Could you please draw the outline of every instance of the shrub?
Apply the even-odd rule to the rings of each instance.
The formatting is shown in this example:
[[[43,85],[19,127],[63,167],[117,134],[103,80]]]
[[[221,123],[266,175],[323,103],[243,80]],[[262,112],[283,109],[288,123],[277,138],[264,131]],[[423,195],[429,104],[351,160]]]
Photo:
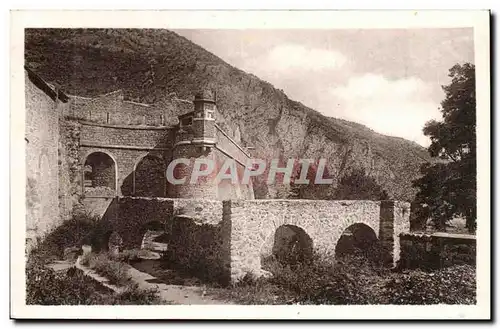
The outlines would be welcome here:
[[[295,302],[310,304],[362,304],[368,302],[366,297],[363,293],[362,287],[364,283],[362,276],[353,273],[340,266],[336,267],[332,263],[316,258],[309,264],[300,263],[294,266],[285,266],[276,271],[271,281],[272,282],[294,292],[297,296]]]
[[[93,269],[99,274],[103,276],[108,279],[111,284],[124,285],[128,283],[130,279],[128,272],[130,266],[125,263],[111,259],[107,253],[96,254],[90,254],[88,261],[88,266]]]
[[[393,274],[384,286],[386,296],[388,304],[476,304],[476,274],[475,267],[468,265],[459,265],[432,272],[426,272],[419,270]]]
[[[58,227],[43,239],[32,252],[33,257],[36,257],[41,260],[48,262],[55,259],[59,259],[63,258],[65,249],[81,245],[83,239],[90,235],[94,229],[96,222],[96,217],[88,213],[79,213],[74,214],[72,219],[65,221]]]
[[[138,285],[134,283],[135,284],[129,284],[125,290],[125,291],[114,297],[110,302],[110,304],[123,305],[152,305],[165,304],[159,296],[157,289],[147,289],[149,290],[140,289]]]
[[[113,257],[115,260],[127,263],[129,264],[140,260],[139,255],[140,257],[141,251],[140,249],[131,249],[129,250],[124,250],[118,254],[119,255]]]
[[[63,272],[56,272],[35,259],[30,259],[27,264],[26,275],[26,303],[29,305],[142,305],[165,304],[158,295],[157,290],[142,290],[135,284],[129,284],[123,293],[117,294],[86,275],[80,270],[75,268],[71,268]]]
[[[82,304],[86,305],[95,304],[100,304],[103,295],[112,293],[109,290],[92,279],[86,276],[80,271],[74,268],[68,270],[63,272],[57,272],[47,267],[41,262],[32,259],[27,263],[26,274],[26,303],[30,305],[75,305]]]
[[[225,296],[240,303],[251,304],[284,304],[288,303],[315,304],[468,304],[474,304],[476,300],[476,284],[475,267],[468,265],[455,266],[432,272],[425,272],[418,270],[408,270],[404,272],[394,272],[381,266],[377,260],[371,261],[358,254],[351,254],[340,259],[334,264],[315,255],[310,263],[300,263],[293,265],[283,265],[274,259],[266,259],[265,268],[273,273],[273,277],[269,279],[254,279],[251,275],[246,276],[230,291]]]

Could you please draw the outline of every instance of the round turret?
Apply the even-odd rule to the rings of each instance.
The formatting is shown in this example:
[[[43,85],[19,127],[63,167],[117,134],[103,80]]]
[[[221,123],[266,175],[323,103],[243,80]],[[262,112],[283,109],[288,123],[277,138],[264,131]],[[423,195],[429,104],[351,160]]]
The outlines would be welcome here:
[[[204,90],[197,92],[195,95],[194,102],[208,102],[215,103],[215,97],[214,93],[210,90]]]

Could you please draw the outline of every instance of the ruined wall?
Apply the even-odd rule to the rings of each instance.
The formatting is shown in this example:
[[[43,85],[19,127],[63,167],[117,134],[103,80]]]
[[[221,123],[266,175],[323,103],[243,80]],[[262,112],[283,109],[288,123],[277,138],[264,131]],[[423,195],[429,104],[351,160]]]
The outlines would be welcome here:
[[[400,267],[409,269],[420,268],[429,270],[433,270],[454,265],[467,264],[476,266],[476,237],[471,235],[443,233],[426,234],[412,233],[402,233],[399,238],[401,247],[400,258]]]
[[[166,163],[168,163],[170,156],[169,150],[147,150],[129,149],[125,148],[121,149],[112,149],[101,147],[81,147],[79,151],[79,160],[82,166],[89,155],[95,152],[102,152],[107,154],[115,161],[116,179],[116,187],[117,185],[116,195],[122,195],[129,196],[133,195],[134,188],[133,175],[135,166],[146,156],[149,155],[162,159]],[[84,189],[80,182],[79,190]],[[83,175],[83,168],[79,175]]]
[[[26,137],[26,145],[27,210],[26,219],[27,244],[28,250],[33,246],[37,239],[44,236],[61,223],[62,219],[59,215],[59,201],[57,192],[59,188],[58,156],[59,136],[59,100],[53,99],[34,84],[30,76],[26,73],[25,78],[26,124],[25,139]]]

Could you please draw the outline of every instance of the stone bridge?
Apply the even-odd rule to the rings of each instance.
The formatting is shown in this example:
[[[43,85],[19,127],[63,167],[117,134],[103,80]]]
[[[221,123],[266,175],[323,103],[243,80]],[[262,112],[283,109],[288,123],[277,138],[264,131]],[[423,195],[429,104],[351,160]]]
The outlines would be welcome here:
[[[399,258],[400,249],[398,235],[409,230],[410,203],[395,201],[334,201],[302,200],[229,200],[225,201],[194,199],[179,199],[132,197],[117,197],[109,206],[100,223],[107,233],[115,232],[123,238],[125,248],[139,248],[144,234],[155,223],[165,229],[169,237],[169,252],[172,261],[185,270],[191,270],[203,277],[227,283],[236,282],[248,273],[258,275],[262,274],[262,260],[272,254],[279,254],[282,241],[293,235],[303,250],[332,260],[339,251],[339,242],[344,235],[357,235],[360,231],[364,237],[372,237],[380,242],[387,266],[393,266]]]

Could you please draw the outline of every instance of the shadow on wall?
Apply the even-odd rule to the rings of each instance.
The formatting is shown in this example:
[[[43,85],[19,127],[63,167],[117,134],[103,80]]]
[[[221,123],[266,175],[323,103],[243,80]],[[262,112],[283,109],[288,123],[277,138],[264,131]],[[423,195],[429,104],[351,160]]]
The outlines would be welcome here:
[[[361,223],[357,223],[348,227],[341,236],[336,245],[335,254],[337,261],[349,257],[356,257],[360,256],[374,264],[382,264],[387,257],[390,257],[382,247],[380,242],[374,230],[368,225]]]
[[[167,159],[155,154],[148,154],[141,159],[135,166],[135,170],[124,179],[121,188],[122,195],[129,196],[152,197],[167,197],[167,181],[165,176]]]
[[[230,238],[231,224],[230,220],[224,220],[215,225],[197,223],[195,220],[186,216],[176,216],[173,220],[171,236],[169,247],[168,257],[172,262],[172,266],[177,269],[195,275],[203,280],[219,282],[224,285],[228,284],[230,280]]]
[[[274,241],[272,250],[272,254],[280,263],[287,264],[307,263],[313,258],[313,241],[309,235],[300,227],[293,225],[283,225],[278,227],[274,235]]]
[[[466,264],[476,266],[476,240],[474,236],[466,235],[458,235],[442,233],[432,234],[417,234],[408,233],[400,235],[401,255],[399,266],[403,268],[412,269],[419,268],[425,270],[434,270],[444,268],[455,265],[462,265]]]
[[[166,234],[170,234],[170,229],[173,216],[173,201],[168,199],[140,198],[122,197],[113,199],[102,218],[97,224],[92,236],[88,242],[92,246],[94,251],[109,250],[111,233],[115,233],[120,236],[123,242],[120,249],[136,249],[141,247],[145,232],[153,230],[164,230]]]

